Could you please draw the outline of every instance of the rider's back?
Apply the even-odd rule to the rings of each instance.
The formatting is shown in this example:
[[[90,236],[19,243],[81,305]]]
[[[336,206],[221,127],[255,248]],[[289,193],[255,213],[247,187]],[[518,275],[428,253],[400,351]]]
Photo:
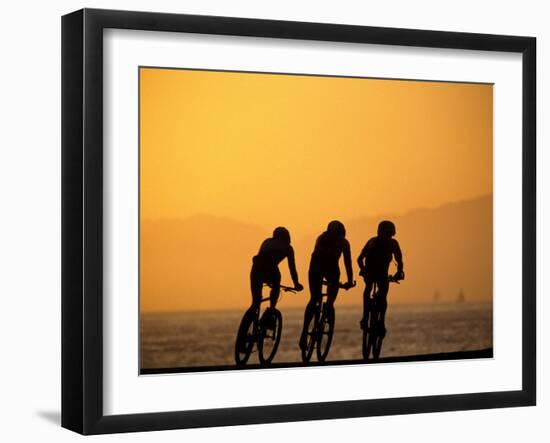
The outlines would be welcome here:
[[[378,236],[370,238],[363,249],[362,254],[365,258],[365,268],[368,275],[375,277],[387,277],[389,266],[392,260],[392,255],[401,255],[399,243],[396,239]]]
[[[330,234],[331,233],[325,231],[317,238],[314,250],[311,257],[311,265],[323,268],[329,268],[338,267],[339,259],[347,245],[349,248],[349,242],[344,238],[340,238]]]
[[[267,238],[262,244],[257,255],[253,257],[253,264],[268,268],[277,267],[280,262],[288,256],[293,247],[275,238]]]

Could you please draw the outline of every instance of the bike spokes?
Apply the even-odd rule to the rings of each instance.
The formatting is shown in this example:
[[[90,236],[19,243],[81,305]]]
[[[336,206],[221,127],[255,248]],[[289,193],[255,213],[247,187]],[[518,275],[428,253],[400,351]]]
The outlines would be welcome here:
[[[378,335],[374,341],[373,348],[373,356],[374,360],[378,360],[380,355],[382,343],[383,338],[379,336]]]
[[[276,309],[270,309],[265,311],[260,321],[259,328],[259,338],[258,343],[259,357],[261,364],[269,364],[273,360],[280,342],[282,329],[282,314]]]
[[[381,320],[380,319],[377,323],[377,327],[375,339],[374,339],[372,348],[373,356],[374,360],[378,360],[379,357],[381,352],[382,344],[385,334],[384,328],[381,322]]]
[[[320,319],[319,323],[319,327],[317,333],[317,357],[320,362],[325,361],[331,346],[334,331],[335,317],[333,308],[329,307],[329,305],[324,305],[323,312]]]
[[[364,360],[368,360],[370,356],[371,347],[370,346],[371,335],[370,334],[370,328],[369,319],[368,317],[364,319],[363,320],[362,327],[363,333],[362,348],[362,352]]]
[[[380,356],[382,344],[385,334],[381,319],[381,314],[376,306],[373,306],[369,315],[369,319],[365,322],[363,330],[363,357],[366,361],[372,358],[372,360],[377,360]]]
[[[235,360],[237,365],[244,365],[248,361],[254,345],[256,330],[256,322],[253,315],[249,313],[245,313],[239,327],[235,347]]]
[[[302,361],[305,363],[309,362],[311,358],[314,351],[317,339],[317,331],[316,326],[318,322],[319,317],[319,313],[315,312],[311,317],[307,326],[305,335],[303,338],[304,341],[301,345],[301,349]]]

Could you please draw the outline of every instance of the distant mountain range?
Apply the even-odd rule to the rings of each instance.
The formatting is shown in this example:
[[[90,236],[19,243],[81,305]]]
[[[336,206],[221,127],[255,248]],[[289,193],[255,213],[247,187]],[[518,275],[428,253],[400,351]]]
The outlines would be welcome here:
[[[400,286],[392,285],[393,299],[400,302],[415,301],[433,301],[435,294],[439,292],[439,302],[456,301],[461,290],[466,301],[492,300],[492,267],[493,259],[492,234],[493,228],[492,205],[492,195],[479,198],[448,204],[432,209],[418,209],[401,216],[388,216],[396,224],[397,233],[396,237],[400,243],[404,258],[406,279]],[[367,217],[347,222],[349,237],[357,254],[362,246],[364,235],[369,232],[374,233],[381,217]]]
[[[207,309],[245,308],[250,302],[249,275],[252,255],[256,254],[261,242],[270,235],[272,230],[226,218],[207,215],[198,215],[180,220],[141,220],[141,305],[144,310]],[[403,215],[385,215],[344,220],[352,248],[354,271],[359,286],[339,297],[338,303],[351,304],[360,303],[363,286],[357,274],[356,258],[366,241],[375,234],[378,221],[390,218],[397,226],[397,238],[401,245],[404,257],[406,280],[400,285],[391,285],[390,303],[433,302],[436,291],[440,302],[455,302],[461,289],[467,301],[487,301],[492,299],[492,195],[454,203],[430,209],[417,209]],[[309,257],[318,233],[300,233],[292,232],[300,278],[306,289],[303,293],[285,295],[281,306],[304,306],[309,296],[307,289],[307,272]],[[290,283],[287,263],[282,262],[283,283]],[[341,264],[343,279],[346,274]]]

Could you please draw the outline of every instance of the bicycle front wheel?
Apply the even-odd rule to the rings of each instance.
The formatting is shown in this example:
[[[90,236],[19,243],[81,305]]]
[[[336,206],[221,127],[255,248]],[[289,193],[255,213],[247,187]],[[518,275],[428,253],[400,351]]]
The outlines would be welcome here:
[[[323,307],[321,318],[319,322],[319,327],[317,333],[317,357],[319,362],[324,362],[329,352],[333,337],[335,322],[335,317],[334,308],[330,308],[326,303]]]
[[[282,316],[280,311],[276,309],[265,310],[260,321],[259,332],[260,338],[258,343],[259,357],[261,364],[266,365],[271,363],[277,351],[280,342],[282,330]]]
[[[374,360],[378,360],[380,356],[382,345],[383,340],[385,336],[385,332],[382,325],[380,319],[378,322],[378,327],[377,332],[374,338],[373,339],[372,351]]]
[[[372,317],[371,313],[366,319],[365,317],[362,327],[362,354],[364,360],[368,360],[370,356],[371,352],[371,340],[372,342],[371,334],[370,317]]]
[[[237,335],[235,347],[235,361],[237,365],[245,365],[250,357],[254,344],[255,338],[256,322],[257,324],[256,316],[247,311],[243,317],[240,324]]]
[[[383,338],[381,327],[380,313],[376,307],[370,314],[370,319],[368,323],[368,328],[363,331],[363,356],[365,360],[371,359],[376,361],[380,355]]]
[[[301,347],[301,353],[303,363],[308,363],[310,361],[313,354],[318,336],[316,327],[318,323],[319,319],[319,313],[316,308],[314,315],[311,316],[309,322],[306,326],[305,337],[305,341]]]

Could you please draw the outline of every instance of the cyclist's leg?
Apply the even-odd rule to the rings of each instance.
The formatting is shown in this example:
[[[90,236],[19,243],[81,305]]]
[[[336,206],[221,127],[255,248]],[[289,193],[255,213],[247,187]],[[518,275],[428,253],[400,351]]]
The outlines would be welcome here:
[[[337,269],[332,269],[327,272],[325,277],[327,281],[327,303],[330,309],[334,309],[334,305],[339,289],[339,285],[340,273],[339,268],[335,268]]]
[[[261,302],[262,296],[262,290],[264,282],[264,278],[262,274],[261,270],[254,266],[253,265],[250,275],[250,282],[252,298],[252,302],[247,312],[248,313],[253,313],[259,310]]]
[[[271,291],[270,292],[270,308],[274,309],[276,306],[279,297],[280,291],[281,275],[279,270],[277,266],[277,268],[273,269],[270,276]]]
[[[363,295],[363,317],[361,323],[361,328],[367,328],[369,320],[369,314],[372,301],[371,298],[371,294],[373,287],[373,280],[367,276],[365,279],[365,287]]]
[[[243,319],[239,328],[238,337],[241,337],[241,334],[248,334],[246,330],[241,330],[244,324],[248,328],[250,324],[249,322],[254,320],[258,314],[260,307],[262,295],[262,291],[264,280],[261,269],[253,265],[250,275],[250,283],[252,298],[251,305],[245,313]],[[243,340],[242,338],[238,340],[238,351],[242,353],[246,352],[249,345],[249,340]],[[244,321],[246,317],[247,321]]]
[[[386,331],[385,324],[385,316],[387,308],[387,296],[389,288],[389,282],[386,276],[385,278],[381,278],[377,280],[378,288],[378,302],[380,307],[381,317],[381,324],[384,332]]]
[[[310,299],[305,309],[304,316],[304,321],[300,341],[300,347],[304,348],[307,334],[307,327],[315,313],[315,306],[320,300],[322,292],[322,275],[314,269],[310,269],[308,275],[310,294]]]

